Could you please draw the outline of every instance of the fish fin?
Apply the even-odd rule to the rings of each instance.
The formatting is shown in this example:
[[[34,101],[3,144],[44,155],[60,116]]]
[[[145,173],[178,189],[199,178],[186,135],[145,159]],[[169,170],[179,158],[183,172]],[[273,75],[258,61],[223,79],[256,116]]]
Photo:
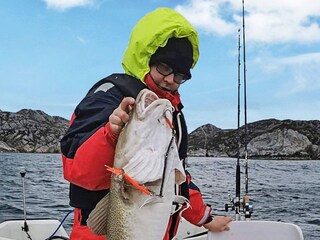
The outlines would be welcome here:
[[[180,211],[179,215],[180,215],[181,218],[182,216],[182,212],[183,212],[188,209],[192,207],[189,200],[185,197],[180,195],[176,195],[174,200],[174,204],[175,202],[179,207],[172,212],[171,215],[175,214],[176,212]],[[185,208],[181,210],[181,209],[183,206],[187,206]]]
[[[164,166],[163,155],[159,150],[153,149],[147,148],[149,149],[142,149],[132,158],[130,160],[123,168],[124,172],[127,174],[139,184],[143,184],[148,182],[152,182],[161,179]]]
[[[175,183],[179,185],[186,181],[186,176],[184,168],[182,164],[182,162],[179,157],[178,152],[176,148],[177,147],[175,147],[172,152],[173,156],[173,167],[175,170]]]
[[[109,193],[101,199],[98,203],[94,209],[89,215],[88,219],[87,220],[87,225],[92,232],[97,235],[105,235],[107,230],[108,218],[108,214],[107,210],[109,207]]]
[[[151,204],[158,203],[163,201],[160,197],[156,196],[154,196],[147,198],[144,202],[140,207],[141,208],[142,208],[146,205]]]
[[[186,176],[184,171],[182,172],[181,170],[175,169],[175,183],[179,185],[186,181]]]

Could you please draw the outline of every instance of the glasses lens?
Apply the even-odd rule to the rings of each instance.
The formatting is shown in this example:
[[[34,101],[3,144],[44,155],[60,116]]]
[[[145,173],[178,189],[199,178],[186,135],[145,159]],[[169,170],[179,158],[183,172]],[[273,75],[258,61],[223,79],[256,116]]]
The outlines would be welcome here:
[[[174,73],[174,80],[176,83],[181,84],[185,82],[188,78],[185,74],[179,73],[174,72],[174,71],[171,67],[164,63],[161,63],[161,62],[157,64],[156,68],[158,72],[164,76],[167,76],[173,73]]]
[[[167,76],[173,73],[173,69],[166,64],[164,63],[159,63],[157,66],[157,71],[161,74],[165,76]]]
[[[183,74],[179,73],[175,73],[174,77],[174,81],[179,84],[181,84],[185,82],[187,77]]]

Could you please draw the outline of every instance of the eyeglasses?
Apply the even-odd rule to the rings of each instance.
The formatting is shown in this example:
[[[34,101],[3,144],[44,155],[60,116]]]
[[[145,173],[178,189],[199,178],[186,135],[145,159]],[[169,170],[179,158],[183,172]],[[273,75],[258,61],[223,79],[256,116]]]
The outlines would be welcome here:
[[[174,82],[178,84],[182,84],[189,79],[185,74],[175,72],[171,67],[164,63],[161,62],[156,65],[156,67],[157,71],[162,75],[165,77],[168,76],[173,73],[174,75]]]

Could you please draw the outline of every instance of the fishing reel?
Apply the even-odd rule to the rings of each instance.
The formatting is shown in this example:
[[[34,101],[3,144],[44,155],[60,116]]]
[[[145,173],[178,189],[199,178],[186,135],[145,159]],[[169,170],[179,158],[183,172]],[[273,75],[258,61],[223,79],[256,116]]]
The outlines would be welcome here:
[[[229,203],[226,203],[225,206],[225,211],[228,212],[230,208],[232,211],[236,209],[235,208],[236,203],[235,198],[232,199],[230,195],[231,194],[228,194],[229,198]]]
[[[247,219],[251,218],[251,216],[253,212],[253,206],[252,201],[251,201],[249,196],[247,195],[245,195],[243,199],[242,206],[243,213],[245,218]]]
[[[237,221],[241,220],[241,217],[243,217],[247,220],[250,219],[253,212],[253,205],[251,200],[250,202],[250,197],[247,195],[244,196],[242,200],[238,197],[232,199],[229,193],[229,197],[230,203],[225,204],[225,211],[227,212],[230,210],[235,211],[236,219]]]

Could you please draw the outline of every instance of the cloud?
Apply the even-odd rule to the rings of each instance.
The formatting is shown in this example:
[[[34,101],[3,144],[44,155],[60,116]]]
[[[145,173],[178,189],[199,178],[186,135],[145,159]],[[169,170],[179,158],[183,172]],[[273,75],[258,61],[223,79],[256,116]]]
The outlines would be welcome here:
[[[320,52],[316,52],[314,53],[309,53],[297,55],[296,56],[286,57],[275,60],[273,61],[276,61],[275,64],[286,65],[292,65],[303,64],[307,64],[311,63],[311,62],[320,64]]]
[[[311,55],[311,58],[307,61],[306,61],[296,64],[292,64],[292,77],[293,79],[291,83],[290,81],[286,87],[286,89],[288,89],[287,93],[288,95],[293,94],[304,92],[319,92],[320,88],[320,83],[319,79],[320,73],[320,54],[318,54],[314,59]]]
[[[249,41],[267,43],[287,43],[291,42],[300,43],[314,43],[320,41],[320,0],[293,0],[261,0],[259,1],[245,1],[245,16],[247,39]],[[191,0],[185,5],[177,5],[176,10],[181,13],[193,24],[198,28],[208,33],[222,35],[235,34],[236,30],[242,26],[242,2],[238,0]]]
[[[76,38],[81,44],[85,45],[87,42],[88,41],[84,38],[80,36],[77,36]]]
[[[233,11],[232,7],[227,5],[228,1],[219,1],[197,0],[193,0],[186,5],[177,5],[176,10],[182,14],[193,24],[208,33],[215,33],[219,35],[226,35],[232,33],[237,30],[237,25],[229,20],[228,19],[224,19],[222,15],[222,11],[221,7],[223,6],[225,7],[224,12],[227,15]]]
[[[286,96],[295,94],[303,92],[314,92],[320,90],[320,82],[318,76],[320,76],[320,51],[315,53],[311,53],[298,55],[289,57],[277,58],[270,58],[265,60],[263,64],[266,69],[280,72],[284,69],[289,75],[289,79],[285,79],[284,87],[285,91],[281,90],[279,96]]]
[[[62,11],[67,9],[77,7],[90,6],[94,4],[94,0],[44,0],[44,1],[47,5],[48,8],[50,8],[58,10],[62,10]]]

